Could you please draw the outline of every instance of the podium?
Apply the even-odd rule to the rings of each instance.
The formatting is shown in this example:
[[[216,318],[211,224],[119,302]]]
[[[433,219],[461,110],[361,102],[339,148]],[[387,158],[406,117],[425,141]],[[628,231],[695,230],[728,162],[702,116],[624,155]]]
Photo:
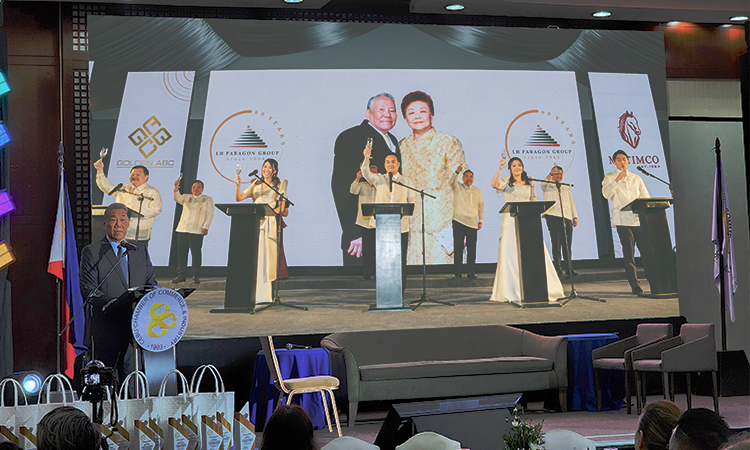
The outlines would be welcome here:
[[[101,225],[104,221],[104,215],[108,205],[91,205],[92,212],[91,227],[91,231],[92,235],[91,242],[97,242],[104,239],[105,233],[104,229]],[[127,208],[128,217],[132,220],[133,218],[143,217],[143,215],[134,210]]]
[[[275,214],[272,208],[267,204],[252,204],[232,203],[230,204],[215,204],[216,208],[231,217],[230,238],[228,254],[227,276],[224,307],[211,309],[210,313],[253,313],[255,306],[256,294],[260,222],[266,216]]]
[[[401,245],[401,216],[411,216],[414,208],[414,203],[363,203],[361,207],[363,216],[376,216],[376,304],[370,306],[369,311],[411,311],[411,308],[403,306],[403,284]]]
[[[666,211],[672,203],[672,198],[643,198],[634,200],[623,207],[620,211],[631,211],[639,215],[641,242],[638,243],[644,267],[651,291],[638,295],[643,297],[656,298],[670,298],[677,297],[676,257],[673,249],[666,215]]]
[[[515,219],[516,238],[518,249],[518,254],[521,294],[521,302],[510,302],[516,306],[525,308],[534,307],[560,307],[560,304],[549,302],[543,235],[542,231],[541,214],[554,205],[555,201],[539,201],[535,202],[507,202],[500,211],[500,213],[508,214]]]

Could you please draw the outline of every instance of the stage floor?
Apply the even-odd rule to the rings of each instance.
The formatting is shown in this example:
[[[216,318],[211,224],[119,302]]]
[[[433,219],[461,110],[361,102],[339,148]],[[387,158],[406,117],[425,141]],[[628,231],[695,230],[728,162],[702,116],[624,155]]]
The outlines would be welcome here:
[[[480,274],[480,280],[450,280],[448,275],[428,275],[428,299],[453,302],[456,306],[447,306],[425,303],[415,311],[395,312],[367,312],[369,305],[375,303],[374,282],[361,282],[358,277],[337,277],[326,282],[326,277],[295,277],[294,283],[282,282],[281,302],[308,307],[308,311],[277,307],[252,315],[247,313],[231,314],[211,314],[209,310],[222,307],[224,301],[223,280],[205,279],[200,288],[187,298],[189,309],[189,322],[184,339],[200,339],[259,336],[264,335],[296,335],[325,334],[342,331],[351,331],[507,324],[595,321],[600,320],[670,317],[679,316],[678,298],[650,299],[632,295],[626,280],[594,281],[582,273],[582,282],[575,281],[578,296],[588,296],[606,299],[604,303],[582,299],[574,299],[562,307],[534,308],[519,308],[507,303],[488,302],[492,288],[492,274]],[[404,298],[405,302],[419,299],[422,293],[420,276],[410,276]],[[648,291],[648,282],[641,279],[641,286]],[[564,284],[566,293],[570,293],[570,284]],[[352,286],[356,288],[324,288],[327,287]],[[305,290],[304,286],[315,286]]]

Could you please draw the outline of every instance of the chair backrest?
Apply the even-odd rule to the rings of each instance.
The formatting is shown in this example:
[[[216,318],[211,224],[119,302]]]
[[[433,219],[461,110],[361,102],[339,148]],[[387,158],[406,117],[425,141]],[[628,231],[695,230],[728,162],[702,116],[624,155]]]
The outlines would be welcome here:
[[[260,336],[259,338],[265,357],[265,358],[269,371],[273,378],[275,386],[282,392],[287,392],[284,387],[282,382],[283,380],[280,369],[273,342],[273,338],[270,336]]]
[[[428,431],[416,434],[402,444],[396,447],[396,450],[460,450],[461,446],[459,442],[453,440],[439,434]]]
[[[688,343],[702,338],[709,337],[714,338],[714,325],[710,323],[698,324],[689,324],[685,323],[681,327],[679,336],[682,343]]]
[[[658,339],[673,337],[673,329],[671,324],[649,324],[643,323],[638,325],[636,331],[637,343],[640,345],[657,340]]]
[[[344,436],[332,440],[320,449],[323,450],[379,450],[379,447],[376,446],[356,438],[348,436]]]

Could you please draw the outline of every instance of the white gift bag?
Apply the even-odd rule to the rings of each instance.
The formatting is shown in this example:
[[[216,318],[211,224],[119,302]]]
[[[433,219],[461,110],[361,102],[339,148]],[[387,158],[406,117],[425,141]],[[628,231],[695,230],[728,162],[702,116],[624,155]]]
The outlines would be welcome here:
[[[92,417],[92,407],[91,403],[78,400],[77,395],[74,390],[69,379],[65,376],[61,374],[52,374],[45,378],[40,389],[40,393],[38,405],[38,420],[40,420],[49,412],[61,406],[72,406],[84,412],[88,417]],[[51,402],[51,393],[60,392],[60,402]],[[52,388],[57,381],[57,391]]]
[[[133,441],[136,428],[136,421],[144,421],[144,413],[146,424],[150,415],[152,399],[151,400],[146,375],[140,371],[134,371],[129,374],[123,382],[117,399],[118,421],[118,425],[123,427],[129,436],[130,448],[138,448],[133,445],[140,445]],[[140,397],[134,398],[127,398],[131,382],[136,383],[138,387],[137,392]],[[105,415],[108,411],[105,407]]]
[[[152,397],[152,414],[158,425],[162,430],[166,430],[171,417],[181,420],[181,416],[184,411],[189,410],[192,400],[189,383],[184,375],[178,369],[172,369],[166,373],[161,383],[157,397]],[[178,394],[174,396],[167,396],[165,393],[169,377],[172,373],[175,375],[178,381]],[[179,393],[179,382],[182,382],[182,393]]]
[[[36,449],[36,435],[38,419],[38,405],[29,404],[22,385],[17,380],[10,378],[6,378],[0,382],[0,428],[0,441],[6,440],[12,442],[22,448],[30,450]],[[14,401],[12,405],[4,405],[5,390],[9,387],[13,387],[13,397]]]
[[[191,390],[193,394],[193,404],[200,412],[200,416],[206,415],[212,418],[222,429],[223,447],[227,450],[232,447],[232,424],[234,413],[234,392],[226,392],[223,380],[217,368],[211,364],[207,364],[199,367],[193,375],[191,382]],[[209,372],[214,377],[214,392],[206,393],[199,392],[201,382],[205,373]]]

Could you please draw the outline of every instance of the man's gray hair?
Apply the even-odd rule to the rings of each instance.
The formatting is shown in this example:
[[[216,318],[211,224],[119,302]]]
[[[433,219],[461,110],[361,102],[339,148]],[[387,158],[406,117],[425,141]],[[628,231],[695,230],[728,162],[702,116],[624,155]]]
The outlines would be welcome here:
[[[382,92],[372,97],[368,100],[367,107],[368,110],[371,109],[375,99],[379,97],[386,97],[390,99],[396,104],[395,99],[391,94],[384,92]]]

